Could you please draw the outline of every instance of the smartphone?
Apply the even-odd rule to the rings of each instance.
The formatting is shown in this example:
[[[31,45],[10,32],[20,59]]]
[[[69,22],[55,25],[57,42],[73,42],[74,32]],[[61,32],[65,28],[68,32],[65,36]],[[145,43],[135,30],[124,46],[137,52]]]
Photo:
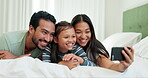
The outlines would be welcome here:
[[[111,54],[111,60],[114,61],[120,61],[125,60],[125,58],[122,53],[122,50],[124,50],[124,47],[112,47]]]

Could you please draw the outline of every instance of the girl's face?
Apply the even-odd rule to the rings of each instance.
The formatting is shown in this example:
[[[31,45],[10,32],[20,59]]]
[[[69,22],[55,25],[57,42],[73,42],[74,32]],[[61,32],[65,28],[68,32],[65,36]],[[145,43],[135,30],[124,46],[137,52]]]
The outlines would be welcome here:
[[[80,22],[75,25],[76,38],[77,42],[80,46],[85,47],[89,41],[91,37],[91,33],[89,25],[85,22]]]
[[[62,30],[58,36],[59,37],[54,39],[57,44],[58,42],[58,50],[63,53],[67,52],[68,50],[72,50],[73,46],[75,45],[76,41],[75,31],[74,28],[71,28],[67,29],[63,31]]]

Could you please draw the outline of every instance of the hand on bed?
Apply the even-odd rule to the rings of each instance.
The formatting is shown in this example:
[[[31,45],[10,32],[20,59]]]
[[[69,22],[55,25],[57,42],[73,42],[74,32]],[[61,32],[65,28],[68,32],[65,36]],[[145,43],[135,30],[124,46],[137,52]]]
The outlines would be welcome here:
[[[20,58],[26,56],[30,56],[32,54],[21,55],[23,56],[17,56],[8,51],[0,51],[0,59],[11,59]]]
[[[75,60],[72,60],[68,61],[62,61],[57,64],[65,65],[70,69],[71,69],[78,66],[79,64],[79,62]]]
[[[75,60],[79,62],[79,64],[82,64],[84,61],[81,57],[77,56],[76,55],[71,53],[72,54],[67,54],[63,56],[62,60],[65,61]]]
[[[134,61],[134,51],[133,48],[128,46],[128,47],[124,47],[125,51],[123,50],[122,53],[124,55],[125,59],[124,61],[120,61],[120,64],[119,63],[121,69],[125,70],[127,68],[132,64],[132,62]],[[128,48],[130,48],[128,49]],[[125,52],[125,51],[127,51]]]
[[[19,56],[16,56],[10,52],[8,51],[0,51],[0,59],[14,59],[18,57]]]

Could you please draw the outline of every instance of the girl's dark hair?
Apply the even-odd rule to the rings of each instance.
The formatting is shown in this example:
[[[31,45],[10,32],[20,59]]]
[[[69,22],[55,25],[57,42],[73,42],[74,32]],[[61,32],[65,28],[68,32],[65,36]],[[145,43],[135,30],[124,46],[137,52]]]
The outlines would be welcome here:
[[[90,19],[87,15],[83,14],[79,14],[77,15],[73,18],[71,22],[72,26],[76,27],[75,26],[76,24],[80,22],[85,22],[89,25],[91,33],[91,39],[90,40],[84,48],[83,46],[84,51],[88,54],[89,57],[96,65],[97,63],[96,55],[100,56],[98,55],[101,54],[108,58],[109,56],[108,52],[107,51],[100,41],[97,40],[95,34],[93,25]]]
[[[55,25],[55,32],[54,37],[57,37],[58,39],[58,35],[63,31],[74,27],[69,23],[65,21],[62,21],[58,23]],[[54,42],[54,40],[51,44],[51,62],[54,63],[58,63],[58,57],[57,53],[58,49],[57,43]]]

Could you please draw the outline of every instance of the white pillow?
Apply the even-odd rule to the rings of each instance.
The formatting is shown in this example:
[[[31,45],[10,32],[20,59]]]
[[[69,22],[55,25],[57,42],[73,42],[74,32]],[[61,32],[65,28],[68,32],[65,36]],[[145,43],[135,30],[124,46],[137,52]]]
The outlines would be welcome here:
[[[139,42],[133,46],[133,47],[135,51],[135,55],[136,55],[140,56],[144,58],[148,58],[148,36],[146,37]]]
[[[120,33],[116,33],[108,37],[102,42],[105,47],[109,53],[110,55],[111,53],[111,48],[114,47],[119,47],[132,46],[141,40],[142,34],[141,33],[131,32],[124,32]]]

